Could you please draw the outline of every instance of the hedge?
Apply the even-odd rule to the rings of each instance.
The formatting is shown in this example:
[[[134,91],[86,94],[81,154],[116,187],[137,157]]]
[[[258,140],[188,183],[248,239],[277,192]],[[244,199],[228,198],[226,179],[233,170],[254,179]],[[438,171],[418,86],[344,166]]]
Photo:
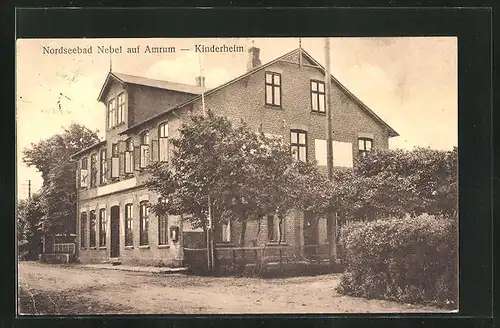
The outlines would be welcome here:
[[[342,294],[359,297],[391,300],[408,303],[429,304],[447,308],[457,308],[458,288],[458,227],[456,218],[435,217],[425,214],[417,217],[409,217],[352,223],[344,226],[341,231],[341,242],[345,250],[346,270],[343,274],[337,291]]]

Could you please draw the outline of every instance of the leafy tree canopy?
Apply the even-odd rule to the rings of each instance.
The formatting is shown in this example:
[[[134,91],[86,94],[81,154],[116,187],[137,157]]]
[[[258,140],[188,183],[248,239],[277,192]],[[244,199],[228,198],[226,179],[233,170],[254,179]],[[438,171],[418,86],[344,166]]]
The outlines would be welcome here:
[[[166,201],[155,206],[155,210],[176,214],[192,214],[191,222],[194,226],[206,228],[208,216],[208,199],[210,199],[213,222],[217,225],[228,220],[238,220],[242,222],[242,232],[240,238],[240,244],[244,243],[244,229],[248,220],[257,219],[266,214],[276,213],[281,220],[292,208],[299,209],[305,206],[307,197],[314,194],[305,192],[326,182],[325,178],[320,179],[315,165],[298,162],[292,159],[289,148],[285,143],[278,139],[266,137],[263,133],[254,131],[243,122],[236,127],[226,118],[216,116],[210,112],[207,116],[193,115],[181,126],[179,138],[171,141],[174,147],[173,156],[169,163],[154,163],[149,167],[150,178],[147,183],[149,188],[158,192]]]
[[[428,148],[416,148],[412,150],[375,150],[358,159],[353,171],[347,172],[336,172],[334,177],[333,190],[330,200],[331,204],[342,212],[347,219],[369,219],[394,216],[400,216],[405,214],[418,215],[425,213],[436,215],[456,215],[458,203],[458,148],[449,151],[435,150]]]
[[[93,131],[79,124],[72,124],[67,128],[65,128],[63,133],[54,135],[49,138],[36,143],[32,143],[30,147],[23,150],[23,161],[29,166],[36,168],[42,173],[43,183],[38,200],[46,214],[41,222],[41,228],[43,232],[49,232],[54,233],[75,231],[74,223],[76,200],[76,187],[75,183],[76,165],[70,161],[70,156],[94,144],[99,141],[97,131]]]

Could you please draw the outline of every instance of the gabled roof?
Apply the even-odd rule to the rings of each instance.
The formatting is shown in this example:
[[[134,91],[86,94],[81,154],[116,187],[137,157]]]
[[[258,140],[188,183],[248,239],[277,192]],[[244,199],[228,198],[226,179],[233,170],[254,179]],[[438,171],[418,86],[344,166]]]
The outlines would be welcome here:
[[[205,92],[204,95],[206,97],[232,84],[274,64],[275,63],[285,59],[294,54],[303,55],[314,64],[314,66],[324,74],[325,70],[323,66],[318,63],[313,57],[306,52],[303,48],[299,47],[263,65],[261,65],[217,87]],[[332,82],[339,86],[343,91],[357,103],[359,104],[361,108],[367,112],[377,121],[386,127],[389,131],[391,137],[400,136],[397,132],[378,116],[371,109],[355,96],[342,84],[335,78],[331,75]],[[169,112],[183,107],[201,99],[201,94],[183,103],[177,105],[132,126],[119,134],[124,134],[141,126],[148,122],[164,115]]]
[[[121,83],[130,84],[141,85],[161,89],[181,92],[190,94],[197,95],[201,94],[201,87],[199,86],[160,80],[146,78],[122,73],[113,72],[109,72],[104,84],[101,89],[100,93],[98,97],[98,101],[102,101],[105,93],[110,83],[113,79]]]

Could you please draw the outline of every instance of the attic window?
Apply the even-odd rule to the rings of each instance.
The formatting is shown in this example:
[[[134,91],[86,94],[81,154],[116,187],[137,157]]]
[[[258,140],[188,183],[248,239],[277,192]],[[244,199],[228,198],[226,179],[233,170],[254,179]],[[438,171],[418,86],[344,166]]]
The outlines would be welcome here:
[[[110,129],[116,126],[116,101],[115,99],[111,99],[108,103],[108,129]]]
[[[266,72],[265,83],[265,90],[266,104],[273,106],[281,107],[281,74],[273,72]]]
[[[123,92],[118,96],[117,101],[117,125],[118,125],[125,122],[125,93]]]

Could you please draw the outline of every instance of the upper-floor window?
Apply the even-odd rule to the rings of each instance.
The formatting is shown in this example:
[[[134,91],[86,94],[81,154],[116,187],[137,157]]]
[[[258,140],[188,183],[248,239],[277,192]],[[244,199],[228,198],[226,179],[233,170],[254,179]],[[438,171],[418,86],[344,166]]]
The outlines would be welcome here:
[[[305,131],[299,130],[291,130],[291,149],[292,157],[295,159],[305,162],[307,161],[307,134]]]
[[[100,185],[108,183],[107,182],[107,163],[106,159],[107,153],[106,149],[101,149],[100,154]]]
[[[149,206],[147,201],[140,202],[140,245],[149,245],[148,231],[149,227]]]
[[[119,161],[118,148],[118,144],[114,143],[111,148],[111,177],[114,178],[118,178],[119,176]]]
[[[81,161],[80,178],[80,186],[81,188],[85,188],[88,187],[89,181],[88,161],[88,159],[86,156],[84,159],[83,157]]]
[[[281,74],[273,72],[266,72],[265,84],[266,94],[266,104],[268,105],[277,106],[281,107]]]
[[[374,141],[370,138],[360,138],[358,139],[359,151],[359,155],[361,156],[365,156],[368,152],[372,150],[373,142]]]
[[[97,176],[98,172],[97,167],[97,154],[93,154],[91,155],[90,168],[90,186],[91,188],[96,187],[97,183]]]
[[[114,99],[109,100],[108,105],[108,129],[109,129],[117,125],[117,118],[116,103],[116,99],[112,98]]]
[[[106,246],[106,239],[107,225],[106,212],[106,208],[105,210],[104,208],[99,210],[99,246],[103,247]]]
[[[168,161],[169,141],[168,137],[169,137],[168,123],[166,122],[161,124],[160,123],[158,130],[158,136],[159,140],[158,144],[159,158],[160,161]]]
[[[149,131],[146,131],[141,134],[140,140],[141,138],[140,153],[140,168],[144,168],[149,165],[150,156],[149,151],[149,145],[150,141],[149,136]]]
[[[125,122],[125,93],[121,93],[117,98],[117,125],[118,125]]]
[[[131,137],[127,139],[125,143],[124,166],[124,172],[125,174],[129,174],[133,173],[133,158],[134,148]]]
[[[313,80],[311,82],[311,99],[312,111],[315,112],[325,113],[325,86],[324,82]]]

